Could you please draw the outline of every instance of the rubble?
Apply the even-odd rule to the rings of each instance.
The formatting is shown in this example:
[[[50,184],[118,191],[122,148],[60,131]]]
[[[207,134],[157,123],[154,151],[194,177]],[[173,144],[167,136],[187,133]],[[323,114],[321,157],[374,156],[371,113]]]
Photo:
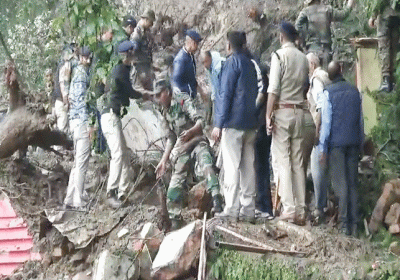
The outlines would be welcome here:
[[[204,180],[194,186],[189,190],[188,199],[188,208],[191,209],[197,209],[199,210],[198,214],[198,218],[201,218],[205,212],[209,212],[211,210],[212,204],[212,199],[211,195],[207,192],[206,185],[206,180]]]
[[[187,225],[181,229],[170,233],[166,236],[161,244],[159,251],[153,263],[152,272],[153,279],[161,279],[166,280],[171,279],[175,279],[179,276],[183,276],[188,273],[198,256],[200,250],[202,222],[198,220]]]
[[[138,261],[134,261],[126,255],[121,255],[117,256],[113,254],[108,250],[106,250],[100,253],[95,265],[93,279],[100,280],[138,280],[140,276],[140,271]]]

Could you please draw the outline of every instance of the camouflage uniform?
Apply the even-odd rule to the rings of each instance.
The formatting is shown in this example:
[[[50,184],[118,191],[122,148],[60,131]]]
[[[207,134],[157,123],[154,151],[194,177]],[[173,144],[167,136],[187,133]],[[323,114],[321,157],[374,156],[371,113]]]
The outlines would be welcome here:
[[[130,41],[136,41],[139,45],[139,50],[136,51],[137,59],[138,60],[134,63],[134,67],[132,68],[131,77],[133,84],[140,86],[148,90],[152,90],[152,73],[151,69],[152,57],[152,52],[150,44],[149,35],[149,31],[144,30],[139,24],[131,35]]]
[[[214,170],[214,160],[207,138],[202,136],[198,143],[184,152],[181,151],[182,143],[178,137],[184,131],[191,128],[197,121],[202,118],[198,113],[189,95],[176,91],[174,91],[170,108],[163,108],[161,112],[164,118],[164,125],[169,131],[169,141],[174,146],[170,156],[170,160],[173,167],[173,171],[167,194],[167,205],[170,217],[173,219],[179,219],[187,192],[185,184],[187,179],[193,167],[195,175],[199,179],[206,179],[207,187],[208,192],[213,196],[218,195],[220,189],[219,182]]]
[[[390,79],[386,82],[391,83],[393,78],[392,76],[394,67],[393,63],[395,59],[395,56],[398,50],[399,33],[400,19],[400,14],[397,10],[396,5],[391,5],[386,7],[377,17],[377,33],[378,39],[379,55],[381,62],[381,71],[383,79]],[[396,1],[391,1],[395,4],[398,2]]]
[[[317,2],[306,7],[301,11],[296,21],[295,26],[304,40],[306,51],[315,53],[322,60],[324,69],[332,58],[332,51],[331,44],[332,46],[331,31],[331,22],[344,20],[350,13],[350,7],[343,10],[334,9],[332,6],[323,4]]]

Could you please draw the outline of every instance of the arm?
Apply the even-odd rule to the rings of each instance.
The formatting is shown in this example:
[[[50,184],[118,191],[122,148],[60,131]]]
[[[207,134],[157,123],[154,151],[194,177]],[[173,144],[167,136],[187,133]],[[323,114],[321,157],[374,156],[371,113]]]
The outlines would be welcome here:
[[[321,126],[319,143],[319,147],[320,151],[326,155],[328,151],[328,141],[330,136],[331,130],[332,110],[332,106],[329,99],[329,95],[328,91],[324,90],[322,97],[321,119]]]
[[[343,9],[342,10],[334,8],[332,10],[332,20],[335,21],[342,21],[348,17],[351,11],[353,3],[353,0],[349,0],[349,1],[346,7]],[[350,4],[351,6],[348,5]]]
[[[266,112],[266,122],[267,134],[270,135],[272,134],[274,124],[273,117],[273,109],[277,100],[277,96],[275,94],[271,93],[269,93]]]
[[[196,124],[187,130],[182,132],[180,136],[182,142],[187,142],[193,138],[194,137],[202,134],[203,130],[203,120],[201,116],[194,105],[192,100],[188,95],[184,95],[184,100],[182,109],[189,117]]]
[[[216,108],[217,106],[215,117],[215,127],[221,129],[224,125],[230,113],[232,101],[235,91],[237,80],[239,76],[238,70],[232,58],[226,64],[226,66],[222,72],[220,92],[218,94],[216,98]]]
[[[129,97],[130,98],[137,99],[142,98],[143,95],[140,92],[133,89],[130,79],[130,74],[128,68],[124,69],[123,68],[123,73],[120,74],[122,75],[117,75],[116,82],[118,87],[122,89]]]
[[[271,60],[270,79],[270,83],[267,90],[268,94],[268,99],[266,113],[266,119],[267,131],[270,135],[272,133],[273,125],[273,114],[274,106],[279,99],[280,95],[281,79],[281,66],[280,61],[277,54],[272,56]]]
[[[165,151],[164,152],[162,157],[155,170],[157,179],[161,178],[164,174],[165,174],[167,165],[169,158],[170,155],[174,145],[171,139],[172,138],[168,138]]]

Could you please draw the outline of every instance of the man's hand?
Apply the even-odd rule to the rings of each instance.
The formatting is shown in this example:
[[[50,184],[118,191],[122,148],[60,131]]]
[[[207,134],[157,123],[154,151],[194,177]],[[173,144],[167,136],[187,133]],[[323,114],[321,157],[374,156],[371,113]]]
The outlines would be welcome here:
[[[326,165],[327,159],[327,154],[323,152],[323,154],[322,152],[319,160],[319,161],[321,165]]]
[[[266,125],[267,135],[272,135],[272,133],[274,129],[274,123],[273,119],[272,119],[268,117],[266,119]]]
[[[156,176],[157,180],[161,178],[165,173],[167,168],[167,161],[161,160],[157,166],[155,170],[156,174]]]
[[[181,133],[179,138],[180,138],[183,143],[185,143],[189,141],[189,140],[193,138],[193,132],[190,128],[189,130],[186,130]]]
[[[90,126],[89,129],[89,139],[91,143],[95,138],[95,134],[97,130],[97,128],[93,126]]]
[[[222,132],[221,128],[215,127],[214,127],[213,131],[212,129],[211,137],[215,142],[219,142],[221,138]]]

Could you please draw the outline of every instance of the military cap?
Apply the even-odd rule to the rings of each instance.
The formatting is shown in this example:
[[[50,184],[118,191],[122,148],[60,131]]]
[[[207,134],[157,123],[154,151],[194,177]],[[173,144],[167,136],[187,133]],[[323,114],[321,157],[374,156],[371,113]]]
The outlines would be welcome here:
[[[190,37],[193,40],[198,43],[202,40],[201,36],[194,30],[187,30],[186,33],[186,35]]]
[[[138,48],[138,43],[135,41],[126,40],[126,41],[121,42],[118,47],[118,52],[122,53],[123,52],[127,52],[131,50],[137,50]]]
[[[137,23],[133,16],[128,15],[124,17],[123,22],[123,26],[125,27],[131,25],[129,26],[136,27]]]
[[[280,25],[280,31],[286,35],[290,40],[294,41],[298,34],[297,31],[293,25],[287,22],[283,21],[282,21]]]
[[[170,82],[168,78],[169,77],[162,77],[160,78],[154,82],[154,90],[149,94],[155,95],[160,93],[166,89],[169,89],[171,86]]]
[[[82,47],[81,47],[79,51],[79,55],[87,57],[91,56],[92,53],[90,49],[88,48],[90,47],[84,46]]]
[[[147,9],[141,16],[141,18],[146,18],[152,21],[153,23],[155,20],[155,14],[153,10]]]

